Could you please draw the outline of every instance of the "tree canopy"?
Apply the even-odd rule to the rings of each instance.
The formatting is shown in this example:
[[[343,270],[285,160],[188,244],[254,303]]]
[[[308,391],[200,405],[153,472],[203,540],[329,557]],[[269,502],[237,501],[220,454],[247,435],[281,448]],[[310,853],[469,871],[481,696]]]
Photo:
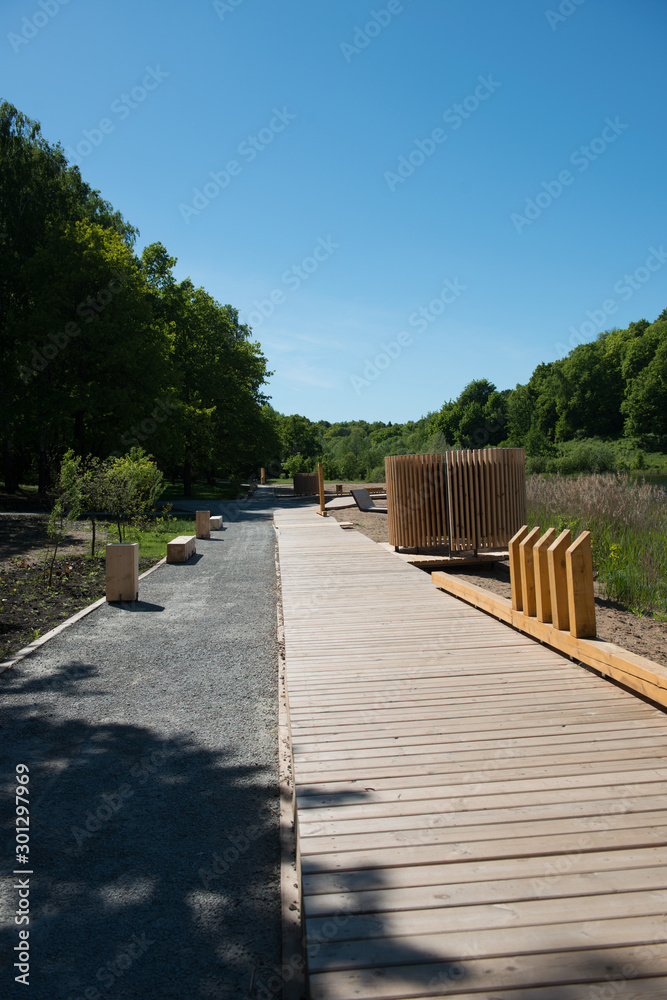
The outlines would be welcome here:
[[[237,309],[220,303],[188,279],[177,283],[172,271],[177,261],[160,242],[146,247],[139,257],[134,249],[138,233],[100,194],[83,182],[77,167],[69,165],[60,145],[47,143],[38,125],[7,102],[0,104],[0,405],[2,409],[3,470],[6,489],[12,491],[29,469],[37,469],[42,491],[55,475],[66,451],[106,458],[140,445],[155,456],[170,476],[182,475],[187,490],[193,473],[243,475],[277,455],[279,444],[262,389],[268,376],[266,360],[249,327],[240,323]]]

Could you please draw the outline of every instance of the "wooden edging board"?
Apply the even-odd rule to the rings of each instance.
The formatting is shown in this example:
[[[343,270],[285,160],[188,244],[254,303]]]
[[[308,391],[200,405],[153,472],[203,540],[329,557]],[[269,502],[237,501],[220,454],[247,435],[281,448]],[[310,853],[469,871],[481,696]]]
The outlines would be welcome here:
[[[15,653],[8,659],[0,661],[0,673],[15,666],[20,661],[34,652],[65,629],[69,627],[99,607],[107,604],[107,599],[104,597],[89,605],[50,630],[47,633]],[[139,575],[138,579],[142,580],[166,563],[166,557],[164,557],[153,566]]]
[[[585,639],[577,638],[512,608],[511,601],[494,594],[487,590],[458,580],[450,574],[435,571],[430,576],[435,586],[469,603],[557,650],[613,679],[662,706],[667,707],[667,667],[649,659],[632,653],[614,644],[598,639]]]

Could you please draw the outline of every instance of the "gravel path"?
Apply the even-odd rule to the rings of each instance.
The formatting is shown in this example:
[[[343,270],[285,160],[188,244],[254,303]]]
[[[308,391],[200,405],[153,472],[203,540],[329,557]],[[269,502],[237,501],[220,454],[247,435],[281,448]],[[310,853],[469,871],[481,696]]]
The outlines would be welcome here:
[[[277,666],[275,536],[271,518],[276,502],[266,490],[241,504],[209,504],[212,513],[225,513],[225,530],[197,543],[198,554],[188,565],[163,565],[141,583],[138,604],[105,605],[46,644],[38,652],[1,676],[2,785],[12,796],[3,812],[2,909],[0,996],[28,996],[7,959],[19,939],[13,919],[18,899],[14,870],[14,769],[20,763],[30,767],[30,997],[34,1000],[204,1000],[259,996],[281,959],[280,917]]]

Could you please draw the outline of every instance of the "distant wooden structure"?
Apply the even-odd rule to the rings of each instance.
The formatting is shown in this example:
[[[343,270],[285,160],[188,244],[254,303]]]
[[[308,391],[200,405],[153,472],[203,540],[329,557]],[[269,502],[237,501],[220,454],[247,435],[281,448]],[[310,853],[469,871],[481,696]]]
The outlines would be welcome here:
[[[385,458],[387,493],[389,543],[396,548],[445,551],[449,554],[504,549],[526,519],[525,459],[523,449],[496,448],[433,454],[394,456]]]
[[[306,473],[298,473],[294,474],[293,479],[294,493],[298,496],[309,496],[318,494],[319,490],[319,483],[318,472],[310,474]]]

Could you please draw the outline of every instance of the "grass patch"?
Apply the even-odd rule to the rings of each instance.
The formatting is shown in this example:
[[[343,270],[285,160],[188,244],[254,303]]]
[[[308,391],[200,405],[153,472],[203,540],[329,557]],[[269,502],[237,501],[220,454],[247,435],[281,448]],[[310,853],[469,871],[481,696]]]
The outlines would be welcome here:
[[[125,542],[139,542],[139,558],[150,558],[156,561],[166,556],[168,542],[179,535],[190,535],[195,534],[196,515],[183,514],[176,516],[169,516],[159,519],[156,523],[140,528],[131,525],[126,527],[125,534]]]
[[[594,568],[599,572],[598,581],[606,596],[620,603],[637,614],[650,614],[661,619],[667,619],[667,493],[656,485],[636,482],[627,474],[617,473],[613,475],[592,474],[569,477],[554,475],[530,476],[527,481],[528,522],[530,527],[538,525],[544,530],[552,526],[559,531],[570,528],[573,540],[585,529],[591,532]]]
[[[191,496],[185,497],[182,483],[168,484],[161,495],[158,501],[175,503],[179,500],[224,501],[235,500],[246,496],[246,491],[241,489],[241,480],[232,480],[228,481],[219,481],[212,486],[204,482],[193,482]]]

